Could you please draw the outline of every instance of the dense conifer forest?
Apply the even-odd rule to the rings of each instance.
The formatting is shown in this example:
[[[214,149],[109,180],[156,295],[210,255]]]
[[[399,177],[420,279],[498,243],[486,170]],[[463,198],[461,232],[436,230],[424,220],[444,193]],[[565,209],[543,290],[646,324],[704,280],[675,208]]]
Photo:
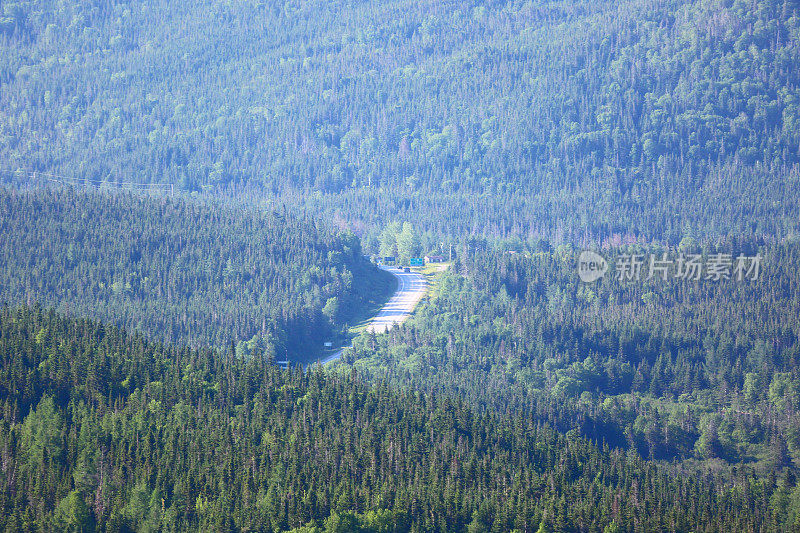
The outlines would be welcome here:
[[[0,0],[0,531],[599,532],[799,531],[800,523],[800,4],[797,0],[206,0],[198,2],[159,0]],[[430,288],[411,319],[382,335],[366,331],[363,322],[388,299],[398,283],[373,263],[390,256],[403,265],[426,254],[441,256],[424,269]],[[590,284],[576,270],[587,247],[613,266],[632,256],[674,259],[663,275],[626,278],[613,268]],[[689,255],[704,264],[757,257],[760,270],[742,275],[673,276]],[[346,346],[341,362],[314,366],[326,342]],[[286,358],[300,364],[284,370],[273,363]]]
[[[800,368],[800,284],[800,249],[797,242],[758,247],[756,243],[733,241],[704,249],[687,242],[685,251],[638,247],[605,250],[610,261],[621,252],[676,256],[692,251],[710,256],[720,252],[763,256],[759,279],[686,280],[656,277],[639,281],[619,281],[613,271],[595,284],[582,283],[576,273],[577,251],[568,246],[525,254],[479,248],[455,262],[452,271],[442,275],[430,297],[411,321],[385,336],[361,335],[346,360],[362,373],[431,390],[447,390],[479,406],[507,412],[525,408],[562,431],[574,430],[601,443],[635,451],[651,459],[700,460],[718,465],[753,463],[765,474],[796,469],[795,457],[800,459],[800,390],[797,386]]]
[[[562,435],[522,410],[514,414],[481,413],[449,397],[367,384],[355,373],[342,375],[281,369],[266,362],[260,353],[249,356],[162,346],[93,321],[68,319],[49,311],[25,307],[0,310],[0,403],[4,412],[0,425],[0,522],[8,532],[36,529],[59,531],[257,530],[278,531],[306,526],[298,531],[640,531],[772,531],[798,524],[800,494],[791,475],[757,477],[747,466],[725,478],[711,474],[695,475],[643,460],[636,454],[596,446],[575,434]]]
[[[6,180],[27,181],[19,170],[98,180],[173,183],[183,190],[271,198],[345,220],[361,232],[398,217],[450,235],[481,234],[496,237],[547,238],[553,241],[600,239],[616,231],[648,239],[678,241],[690,230],[719,236],[733,233],[784,236],[798,231],[798,205],[787,198],[800,184],[800,5],[794,0],[543,1],[447,0],[233,2],[88,1],[5,0],[0,7],[0,166]]]
[[[309,361],[321,353],[324,341],[336,340],[359,311],[393,291],[393,279],[363,257],[358,239],[352,234],[336,233],[310,218],[296,218],[284,210],[263,212],[225,208],[200,202],[136,196],[128,193],[93,193],[64,188],[22,192],[0,189],[0,300],[11,304],[38,302],[80,316],[93,317],[134,329],[168,342],[224,348],[234,342],[241,353],[257,348],[271,353],[275,360]]]

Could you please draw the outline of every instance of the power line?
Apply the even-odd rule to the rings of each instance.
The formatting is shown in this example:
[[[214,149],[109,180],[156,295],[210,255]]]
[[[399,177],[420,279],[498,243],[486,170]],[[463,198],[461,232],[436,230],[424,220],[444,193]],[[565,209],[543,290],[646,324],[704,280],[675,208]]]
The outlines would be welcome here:
[[[0,169],[0,173],[16,177],[21,175],[32,180],[43,179],[50,182],[80,185],[90,184],[98,187],[103,185],[120,188],[138,188],[143,190],[148,189],[158,189],[169,190],[171,196],[174,195],[174,185],[171,183],[145,183],[126,181],[107,181],[65,176],[49,172],[41,172],[21,170],[10,170]]]

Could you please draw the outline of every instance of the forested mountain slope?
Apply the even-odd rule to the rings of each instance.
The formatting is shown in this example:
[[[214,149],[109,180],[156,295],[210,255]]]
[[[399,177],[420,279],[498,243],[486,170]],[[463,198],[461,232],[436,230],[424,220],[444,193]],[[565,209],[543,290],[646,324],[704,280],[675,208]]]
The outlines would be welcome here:
[[[260,353],[249,357],[161,346],[92,321],[66,319],[38,308],[0,309],[0,468],[0,526],[7,531],[158,531],[281,531],[309,523],[308,531],[389,531],[631,531],[776,531],[797,525],[800,496],[789,478],[756,478],[745,466],[732,479],[688,474],[641,461],[635,454],[599,449],[580,437],[561,435],[522,412],[515,415],[480,414],[449,398],[362,384],[356,375],[339,377],[318,372],[286,371],[265,363]]]
[[[96,2],[4,1],[0,21],[0,158],[4,170],[52,171],[69,177],[177,183],[184,189],[253,193],[260,198],[294,192],[298,204],[338,216],[358,228],[398,216],[450,234],[543,236],[555,241],[602,238],[613,232],[676,242],[688,232],[704,235],[743,233],[786,235],[797,231],[798,205],[786,197],[798,188],[800,152],[800,5],[792,0],[545,1],[495,0],[216,2],[177,3],[165,1]]]
[[[622,254],[678,258],[680,254],[702,253],[704,262],[718,253],[763,257],[759,279],[675,279],[675,264],[666,280],[659,275],[647,280],[646,266],[640,280],[620,281],[613,267],[603,279],[592,284],[581,282],[576,270],[578,252],[570,247],[512,255],[488,246],[460,256],[449,273],[443,273],[432,295],[409,322],[385,336],[361,335],[354,344],[354,353],[346,359],[364,374],[426,390],[450,391],[478,406],[502,411],[526,408],[564,432],[572,430],[615,447],[635,449],[645,458],[709,462],[717,465],[755,463],[763,475],[797,470],[800,453],[800,291],[800,248],[797,243],[769,244],[732,240],[714,247],[673,249],[635,247],[609,248],[603,252],[612,266]]]
[[[142,197],[124,193],[92,193],[60,188],[26,192],[0,190],[0,302],[38,302],[81,316],[103,319],[169,342],[212,345],[222,348],[237,342],[237,351],[266,350],[279,359],[288,355],[294,360],[310,360],[320,353],[323,343],[341,334],[348,321],[393,289],[393,279],[363,258],[358,240],[352,235],[336,233],[310,219],[299,219],[280,212],[261,213],[217,207],[194,201]]]

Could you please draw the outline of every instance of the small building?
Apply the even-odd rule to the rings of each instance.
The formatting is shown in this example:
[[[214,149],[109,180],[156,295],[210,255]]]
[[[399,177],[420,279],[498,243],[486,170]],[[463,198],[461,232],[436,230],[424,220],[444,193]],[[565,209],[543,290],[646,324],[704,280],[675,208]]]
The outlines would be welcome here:
[[[445,261],[444,257],[440,255],[425,255],[424,259],[426,263],[440,263]]]
[[[416,267],[420,267],[424,266],[424,259],[422,258],[410,258],[409,263],[410,266]]]

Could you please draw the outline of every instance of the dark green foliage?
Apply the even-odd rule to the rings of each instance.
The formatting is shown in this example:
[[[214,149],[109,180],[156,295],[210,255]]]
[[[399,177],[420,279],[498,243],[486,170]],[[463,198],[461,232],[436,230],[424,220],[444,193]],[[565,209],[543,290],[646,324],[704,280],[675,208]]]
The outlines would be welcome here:
[[[522,411],[515,415],[481,414],[446,396],[394,391],[383,385],[366,386],[358,377],[280,369],[258,357],[244,359],[201,351],[164,347],[90,321],[65,319],[48,310],[0,310],[0,407],[0,458],[0,527],[19,531],[25,523],[33,530],[178,530],[284,530],[307,525],[305,531],[534,531],[597,531],[613,523],[626,531],[687,531],[778,530],[789,525],[800,499],[791,479],[757,478],[745,467],[729,480],[712,475],[698,477],[644,461],[635,454],[598,448],[583,438],[561,435]],[[765,501],[784,502],[769,509]]]
[[[77,315],[101,318],[170,342],[213,345],[223,349],[235,342],[240,355],[256,349],[281,359],[288,354],[292,359],[309,360],[320,352],[323,342],[334,338],[355,314],[392,289],[392,277],[374,267],[362,256],[358,240],[351,234],[336,234],[313,221],[277,212],[261,213],[220,208],[194,201],[142,198],[127,194],[89,194],[67,189],[20,193],[0,189],[0,302],[40,302]],[[335,302],[341,311],[329,313]]]

